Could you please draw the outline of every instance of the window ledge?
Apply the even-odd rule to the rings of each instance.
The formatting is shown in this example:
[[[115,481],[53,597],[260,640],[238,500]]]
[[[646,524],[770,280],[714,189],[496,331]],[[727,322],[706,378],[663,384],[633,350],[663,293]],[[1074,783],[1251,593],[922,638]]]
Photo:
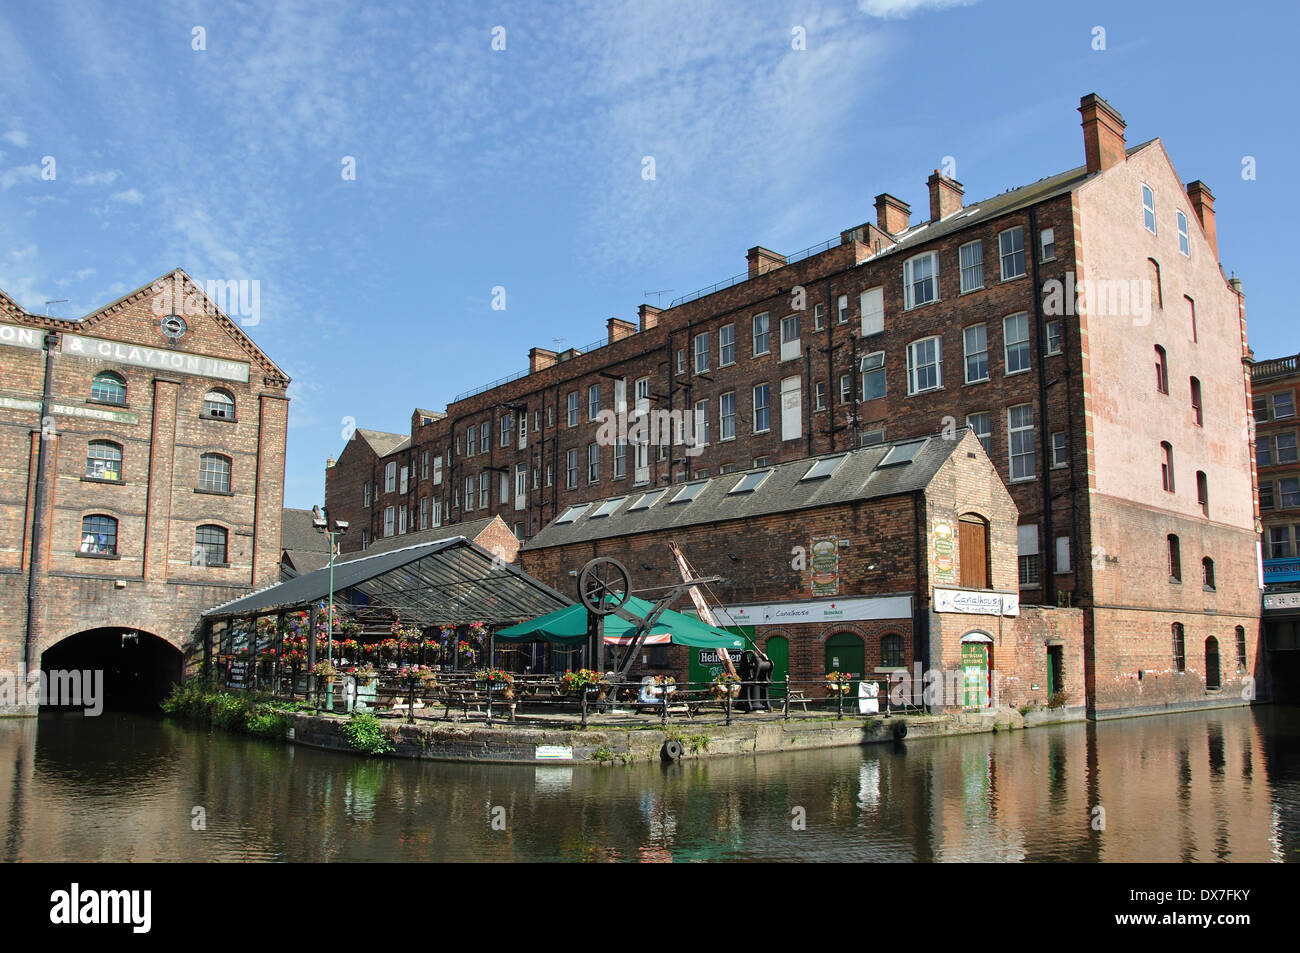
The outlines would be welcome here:
[[[1014,371],[1008,372],[1004,374],[1004,378],[1023,375],[1031,372],[1032,367]]]
[[[238,418],[228,417],[220,417],[208,414],[201,414],[198,415],[202,420],[233,424],[238,422]]]
[[[195,567],[220,569],[229,568],[231,564],[227,562],[207,562],[203,563],[191,563],[191,565]]]
[[[84,400],[88,404],[111,407],[122,409],[129,409],[130,405],[126,402],[108,401],[90,397]]]
[[[1007,277],[1000,277],[999,284],[1007,283],[1027,277],[1027,273],[1021,273],[1023,274]]]
[[[959,296],[969,294],[983,290],[985,290],[985,285],[980,285],[980,286],[964,290],[959,292]]]
[[[940,392],[946,389],[946,385],[940,385],[940,386],[923,389],[914,392],[910,392],[905,396],[908,398],[916,397],[930,394]]]
[[[126,483],[123,479],[115,479],[87,476],[83,476],[79,479],[83,482],[123,485]]]
[[[114,560],[120,560],[121,556],[116,554],[81,552],[79,551],[73,554],[78,558]]]
[[[230,497],[234,495],[233,491],[226,491],[210,489],[194,488],[193,492],[197,494],[225,496]]]
[[[963,386],[971,386],[983,383],[991,383],[991,377],[987,377],[985,378],[969,381],[964,382]]]

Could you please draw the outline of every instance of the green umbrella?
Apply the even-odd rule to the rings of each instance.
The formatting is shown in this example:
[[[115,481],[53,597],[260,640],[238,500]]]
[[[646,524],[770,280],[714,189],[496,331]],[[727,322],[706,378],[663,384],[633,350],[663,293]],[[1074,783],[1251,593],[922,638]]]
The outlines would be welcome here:
[[[575,604],[494,633],[496,639],[509,642],[529,642],[544,641],[552,644],[579,645],[587,639],[587,608],[580,604]],[[745,645],[741,637],[672,610],[667,610],[659,617],[644,644],[662,644],[667,642],[701,648],[741,649]],[[603,632],[606,644],[631,637],[635,624],[613,614],[605,615]],[[654,604],[638,597],[629,597],[624,609],[642,618],[648,617]]]

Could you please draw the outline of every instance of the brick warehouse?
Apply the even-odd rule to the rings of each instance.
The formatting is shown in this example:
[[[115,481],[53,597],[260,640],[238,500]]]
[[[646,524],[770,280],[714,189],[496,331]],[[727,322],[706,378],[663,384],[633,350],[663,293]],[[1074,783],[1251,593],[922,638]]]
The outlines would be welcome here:
[[[956,434],[896,442],[574,505],[522,547],[519,560],[526,571],[558,589],[572,589],[571,571],[596,556],[613,557],[629,568],[634,589],[668,586],[682,578],[665,543],[677,541],[699,575],[724,577],[710,593],[723,607],[720,623],[739,627],[772,659],[777,684],[789,674],[793,687],[812,697],[824,694],[822,679],[829,670],[880,682],[930,669],[947,672],[950,691],[931,700],[933,709],[1044,706],[1055,699],[1058,708],[1082,710],[1085,700],[1081,611],[1018,605],[1016,506],[976,437],[965,428]],[[665,670],[697,682],[709,679],[708,652],[668,646],[647,652],[632,671],[641,674]]]
[[[1238,703],[1256,670],[1260,612],[1252,460],[1246,429],[1250,401],[1242,285],[1219,268],[1213,195],[1202,181],[1183,186],[1159,138],[1129,148],[1121,114],[1098,96],[1081,99],[1084,165],[979,202],[967,203],[960,183],[937,172],[928,178],[929,216],[914,223],[909,204],[887,193],[875,197],[876,218],[789,258],[758,246],[748,251],[748,272],[674,302],[666,310],[643,303],[637,323],[610,317],[601,343],[562,352],[532,348],[527,371],[459,396],[442,412],[414,411],[407,434],[358,431],[326,474],[329,509],[361,530],[344,540],[350,548],[409,529],[499,513],[526,540],[571,505],[635,487],[657,486],[970,425],[993,461],[1019,512],[1018,554],[1020,603],[1082,607],[1089,704],[1102,713]],[[677,434],[697,444],[601,439],[599,414],[699,411]]]
[[[156,697],[192,657],[200,611],[278,577],[289,378],[179,269],[76,321],[29,314],[0,292],[0,365],[3,383],[0,420],[0,617],[0,669],[104,668],[109,700],[128,703]]]

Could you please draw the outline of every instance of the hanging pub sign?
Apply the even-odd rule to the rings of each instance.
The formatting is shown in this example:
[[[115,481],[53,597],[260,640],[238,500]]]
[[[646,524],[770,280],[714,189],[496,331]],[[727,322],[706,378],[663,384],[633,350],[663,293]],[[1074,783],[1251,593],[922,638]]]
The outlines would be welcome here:
[[[955,579],[954,542],[954,526],[951,520],[941,519],[935,521],[932,536],[934,581],[952,583]]]
[[[811,593],[814,598],[834,596],[838,594],[838,580],[839,539],[835,536],[814,536],[811,540],[809,563],[811,572]]]

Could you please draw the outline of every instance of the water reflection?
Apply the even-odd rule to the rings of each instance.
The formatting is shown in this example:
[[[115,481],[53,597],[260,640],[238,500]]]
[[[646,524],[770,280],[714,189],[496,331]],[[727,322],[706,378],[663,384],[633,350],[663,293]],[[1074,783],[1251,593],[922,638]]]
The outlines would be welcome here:
[[[244,860],[687,861],[716,859],[892,861],[1264,861],[1300,857],[1300,708],[1266,707],[884,745],[705,762],[592,769],[561,766],[518,767],[376,761],[197,732],[170,723],[125,715],[0,721],[0,797],[6,860]],[[195,808],[203,808],[207,829],[194,830]]]

